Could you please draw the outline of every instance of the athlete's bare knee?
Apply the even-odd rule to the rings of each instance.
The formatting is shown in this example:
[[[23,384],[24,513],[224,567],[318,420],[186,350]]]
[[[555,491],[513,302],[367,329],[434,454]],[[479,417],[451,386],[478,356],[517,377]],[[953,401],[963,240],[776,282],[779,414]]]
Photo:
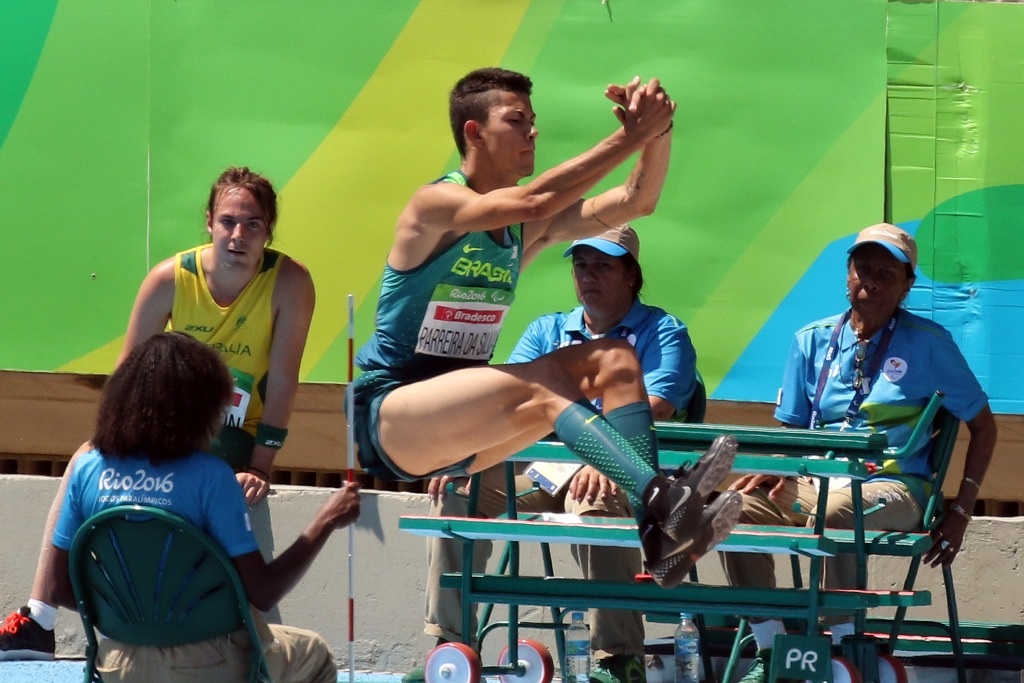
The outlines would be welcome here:
[[[601,349],[597,357],[599,365],[599,372],[603,377],[605,384],[622,383],[632,383],[640,381],[642,374],[639,362],[634,349],[626,340],[607,340],[608,344]]]
[[[581,391],[589,399],[604,395],[606,391],[625,386],[642,385],[642,373],[634,348],[624,339],[599,339],[585,344],[566,347],[530,362],[535,374],[530,378],[534,401],[543,404],[551,400],[559,401],[577,391]]]

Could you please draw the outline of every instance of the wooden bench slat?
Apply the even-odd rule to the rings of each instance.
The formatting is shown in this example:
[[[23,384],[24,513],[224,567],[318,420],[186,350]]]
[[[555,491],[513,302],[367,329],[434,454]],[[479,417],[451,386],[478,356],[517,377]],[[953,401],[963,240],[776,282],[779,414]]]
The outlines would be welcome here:
[[[695,448],[704,449],[720,435],[727,434],[734,436],[743,452],[783,453],[800,456],[823,455],[829,451],[838,456],[854,456],[879,453],[888,447],[887,436],[882,433],[799,429],[694,423],[658,422],[655,427],[660,451],[664,447],[690,450]]]
[[[974,622],[959,622],[961,641],[965,654],[974,655],[1024,657],[1024,626],[1017,624]],[[948,622],[935,621],[907,620],[903,622],[897,645],[898,649],[913,652],[951,652],[950,633]],[[888,638],[891,628],[891,619],[877,618],[867,618],[865,625],[865,632],[878,637]]]
[[[787,455],[746,454],[742,452],[736,456],[732,471],[740,473],[752,472],[785,476],[847,477],[865,480],[869,474],[865,464],[859,460],[794,457]],[[519,462],[547,461],[554,462],[578,462],[578,458],[560,442],[543,441],[536,443],[513,455],[508,459]],[[693,465],[701,456],[704,450],[688,450],[672,448],[662,448],[659,452],[659,463],[662,468],[672,470],[685,465]]]
[[[415,535],[470,539],[554,543],[565,543],[640,548],[636,525],[632,521],[621,518],[587,517],[583,522],[546,521],[539,515],[525,515],[517,519],[482,519],[455,517],[402,516],[399,521],[399,528]],[[838,545],[834,540],[804,532],[809,530],[780,527],[769,528],[741,525],[716,548],[726,552],[755,552],[825,556],[837,555]]]
[[[637,583],[631,584],[573,578],[474,574],[470,577],[473,599],[478,602],[499,604],[589,608],[628,609],[642,611],[693,611],[712,614],[743,614],[749,616],[802,617],[806,615],[811,595],[810,588],[746,588],[685,583],[671,589],[664,589],[652,583]],[[849,614],[865,608],[929,605],[932,595],[927,591],[820,590],[817,594],[820,614]],[[463,577],[458,573],[442,575],[441,584],[443,588],[462,588]]]
[[[639,547],[636,524],[624,518],[591,517],[580,523],[569,523],[555,519],[547,521],[539,515],[531,514],[515,519],[475,519],[455,517],[403,516],[399,522],[399,528],[415,535],[486,540],[581,544],[627,547]],[[824,556],[855,552],[856,543],[853,530],[827,528],[823,537],[815,535],[810,528],[778,526],[738,525],[731,535],[716,548],[726,552],[764,552],[780,554],[819,555]],[[905,557],[919,555],[931,545],[931,537],[923,532],[865,531],[866,554]]]
[[[912,557],[923,553],[932,545],[931,535],[923,531],[911,532],[873,530],[865,530],[863,535],[866,555],[877,555],[901,557]],[[855,553],[857,543],[853,529],[845,529],[825,528],[825,536],[836,544],[839,553]],[[756,527],[765,531],[787,530],[793,533],[813,534],[813,529],[803,528],[762,526]],[[745,525],[739,525],[738,529]]]
[[[719,435],[729,434],[735,437],[739,445],[739,455],[780,456],[794,459],[829,456],[830,460],[838,457],[856,460],[866,457],[880,457],[888,446],[887,437],[881,433],[845,432],[826,430],[788,429],[734,425],[695,424],[668,422],[657,422],[655,428],[661,467],[675,467],[682,463],[676,461],[688,454],[699,457]],[[546,459],[575,460],[560,441],[542,440],[511,457],[515,461]]]
[[[931,537],[927,532],[909,532],[874,530],[865,530],[864,535],[866,555],[879,555],[903,557],[911,557],[922,553],[932,544]],[[839,553],[852,553],[856,551],[856,541],[853,529],[825,528],[825,537],[835,543]],[[775,526],[738,525],[737,530],[758,529],[767,533],[771,533],[787,531],[794,534],[804,534],[813,535],[813,529],[797,527]]]
[[[636,524],[624,518],[595,518],[609,521],[586,524],[568,524],[564,522],[544,521],[531,515],[515,520],[448,517],[414,516],[403,515],[399,521],[399,528],[415,535],[469,539],[555,543],[567,543],[629,547],[640,547]]]

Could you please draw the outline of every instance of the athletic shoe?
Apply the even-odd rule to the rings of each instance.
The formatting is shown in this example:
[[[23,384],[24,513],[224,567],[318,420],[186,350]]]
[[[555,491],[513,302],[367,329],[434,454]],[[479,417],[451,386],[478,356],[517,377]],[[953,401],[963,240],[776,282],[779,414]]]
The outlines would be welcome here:
[[[54,659],[55,651],[55,638],[54,631],[44,629],[33,619],[29,616],[30,611],[27,605],[9,615],[0,627],[0,661],[31,660],[41,660],[50,661]]]
[[[695,523],[703,511],[705,500],[731,472],[738,445],[733,435],[721,435],[715,439],[707,451],[691,469],[682,468],[671,480],[667,488],[653,493],[648,508],[668,511],[659,522],[660,529],[673,540],[679,542],[687,541],[695,532]],[[652,499],[659,494],[666,495],[666,500],[659,505]]]
[[[616,655],[597,660],[596,667],[590,674],[590,683],[646,683],[646,672],[643,658],[635,655]]]
[[[652,529],[648,527],[649,540],[640,537],[644,547],[647,570],[657,584],[665,588],[672,588],[683,582],[698,559],[712,549],[732,532],[738,522],[743,508],[742,495],[734,490],[723,493],[710,505],[705,508],[696,526],[697,535],[682,543],[675,541],[663,532],[655,536]]]

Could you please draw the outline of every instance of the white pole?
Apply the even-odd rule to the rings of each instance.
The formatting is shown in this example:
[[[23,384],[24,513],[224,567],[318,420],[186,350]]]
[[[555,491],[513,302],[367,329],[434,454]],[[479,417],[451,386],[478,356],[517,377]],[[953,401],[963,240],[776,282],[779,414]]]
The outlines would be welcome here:
[[[354,531],[355,523],[349,526],[348,541],[348,619],[349,631],[348,648],[349,670],[349,683],[354,683],[355,675],[354,634]],[[346,391],[346,404],[345,408],[347,427],[347,482],[353,482],[355,457],[354,430],[352,419],[354,405],[351,391]],[[354,377],[354,296],[350,293],[347,298],[348,324],[348,353],[347,382],[350,387]]]

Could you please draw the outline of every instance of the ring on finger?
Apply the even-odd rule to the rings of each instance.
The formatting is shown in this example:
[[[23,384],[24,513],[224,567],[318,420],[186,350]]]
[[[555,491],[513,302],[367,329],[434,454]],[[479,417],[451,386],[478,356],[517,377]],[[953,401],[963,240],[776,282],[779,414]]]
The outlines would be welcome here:
[[[949,541],[944,539],[940,542],[940,546],[943,550],[947,550],[950,549],[951,545]]]

